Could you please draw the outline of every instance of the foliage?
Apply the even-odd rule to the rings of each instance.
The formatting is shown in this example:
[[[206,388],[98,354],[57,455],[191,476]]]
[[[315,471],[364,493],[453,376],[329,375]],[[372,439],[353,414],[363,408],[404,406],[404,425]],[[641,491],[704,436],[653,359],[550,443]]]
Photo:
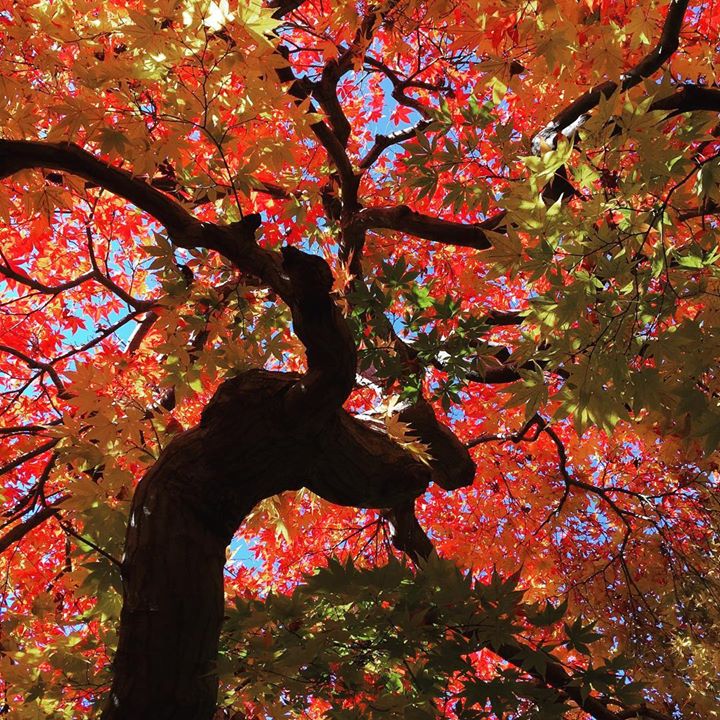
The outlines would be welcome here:
[[[428,443],[397,412],[424,396],[444,424],[470,449],[477,468],[474,484],[447,493],[434,484],[416,501],[416,514],[438,553],[417,572],[397,559],[390,512],[335,507],[304,490],[275,496],[255,507],[230,546],[226,575],[228,613],[221,658],[222,712],[255,715],[439,717],[576,717],[587,697],[626,713],[648,701],[662,717],[716,718],[720,701],[718,537],[720,198],[719,4],[716,0],[619,2],[615,0],[392,0],[347,2],[276,0],[26,1],[0,4],[0,429],[1,572],[0,707],[13,718],[94,718],[109,686],[121,604],[120,560],[134,485],[178,434],[194,426],[221,381],[254,367],[302,373],[307,361],[278,288],[206,244],[182,236],[146,204],[113,189],[108,168],[120,168],[141,188],[153,188],[202,223],[229,225],[259,214],[258,245],[269,252],[288,244],[324,257],[333,270],[335,295],[358,344],[358,383],[344,407],[385,432],[414,457],[431,464]],[[86,155],[28,161],[37,148],[66,149],[66,142],[99,161],[97,173],[77,172]],[[549,682],[546,662],[563,665],[570,685]]]
[[[244,698],[249,708],[259,701],[262,708],[274,715],[301,714],[311,708],[315,697],[323,698],[326,713],[333,718],[371,717],[414,718],[448,717],[477,718],[511,713],[516,717],[561,717],[571,708],[555,690],[526,679],[528,673],[543,677],[554,660],[549,653],[565,644],[582,660],[577,683],[607,692],[615,688],[621,697],[633,699],[633,689],[620,674],[621,660],[594,669],[588,662],[588,645],[601,637],[579,620],[559,631],[557,626],[566,606],[522,603],[522,591],[517,590],[519,573],[504,582],[494,571],[487,583],[474,582],[469,574],[462,575],[453,564],[432,556],[419,573],[393,560],[381,567],[359,569],[348,559],[344,566],[334,559],[290,595],[272,595],[262,601],[237,601],[226,625],[231,649],[225,659],[226,667],[241,680],[226,699],[234,703]],[[489,658],[486,649],[512,658],[516,666],[503,667]],[[535,633],[533,647],[515,639]]]

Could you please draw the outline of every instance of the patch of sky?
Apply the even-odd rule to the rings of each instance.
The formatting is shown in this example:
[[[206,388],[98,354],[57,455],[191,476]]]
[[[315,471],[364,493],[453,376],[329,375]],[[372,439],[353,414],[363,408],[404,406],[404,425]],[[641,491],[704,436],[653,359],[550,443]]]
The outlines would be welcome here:
[[[262,566],[263,562],[258,557],[251,546],[244,537],[236,534],[233,538],[229,547],[230,561],[225,567],[225,576],[232,576],[232,567],[239,565],[251,569],[256,569]]]

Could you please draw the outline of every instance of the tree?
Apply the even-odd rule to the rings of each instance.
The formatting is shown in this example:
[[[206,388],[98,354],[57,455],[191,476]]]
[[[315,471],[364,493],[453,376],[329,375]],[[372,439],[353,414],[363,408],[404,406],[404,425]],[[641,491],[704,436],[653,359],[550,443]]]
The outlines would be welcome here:
[[[717,2],[536,2],[451,0],[330,3],[320,0],[177,0],[154,3],[48,3],[7,3],[0,12],[0,280],[3,606],[0,665],[5,712],[14,717],[201,720],[268,716],[450,718],[510,717],[714,718],[718,704],[718,445],[720,441],[719,288],[720,149]]]

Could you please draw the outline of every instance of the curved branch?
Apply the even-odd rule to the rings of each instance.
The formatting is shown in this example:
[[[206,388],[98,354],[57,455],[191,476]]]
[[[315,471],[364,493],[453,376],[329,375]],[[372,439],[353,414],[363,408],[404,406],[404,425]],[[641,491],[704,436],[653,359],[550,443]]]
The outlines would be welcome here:
[[[260,227],[260,216],[248,215],[241,221],[224,227],[201,222],[177,202],[143,180],[122,169],[113,166],[80,147],[70,143],[49,143],[41,141],[22,141],[0,140],[0,180],[23,170],[45,168],[60,170],[83,178],[119,196],[146,212],[165,227],[175,245],[185,248],[206,248],[218,251],[245,272],[257,276],[270,286],[286,301],[292,300],[291,285],[283,278],[280,254],[262,249],[254,241],[255,231]]]
[[[56,463],[58,458],[58,454],[55,450],[51,455],[44,467],[38,478],[32,485],[25,494],[14,503],[13,507],[6,510],[2,515],[8,519],[1,524],[3,528],[13,523],[35,506],[39,499],[45,499],[45,486]]]
[[[342,316],[329,295],[332,285],[332,274],[323,259],[286,247],[282,254],[260,248],[255,241],[255,233],[262,223],[258,214],[247,215],[239,222],[224,226],[201,222],[174,200],[142,180],[97,158],[86,150],[71,144],[0,140],[0,179],[25,169],[50,168],[72,173],[99,185],[134,204],[164,225],[175,244],[187,248],[205,247],[220,252],[242,271],[258,277],[272,288],[291,308],[296,332],[307,349],[309,372],[290,395],[290,405],[301,397],[304,407],[317,402],[318,408],[339,407],[352,389],[356,362],[354,342]],[[62,392],[63,385],[51,363],[41,363],[12,348],[0,347],[13,354],[31,367],[47,372]]]
[[[254,369],[222,383],[203,412],[200,425],[175,437],[139,484],[133,498],[122,567],[124,598],[112,691],[103,716],[104,720],[161,717],[193,720],[211,717],[217,698],[217,650],[224,609],[223,578],[225,550],[238,526],[261,498],[306,486],[331,501],[362,507],[385,508],[421,494],[432,477],[432,470],[386,435],[374,431],[339,407],[321,427],[310,430],[286,413],[286,394],[298,382],[298,376]]]
[[[289,278],[294,292],[294,300],[291,304],[294,330],[307,349],[308,372],[288,391],[287,406],[292,416],[303,416],[312,418],[313,422],[325,421],[328,411],[333,412],[346,400],[354,385],[357,361],[355,343],[348,326],[330,294],[333,283],[333,276],[326,262],[319,257],[307,254],[293,247],[282,247],[283,267]]]
[[[351,126],[340,103],[337,92],[337,85],[340,79],[351,69],[356,58],[364,56],[367,48],[379,23],[395,8],[399,0],[386,0],[388,7],[382,8],[378,5],[370,5],[358,28],[351,44],[336,60],[332,60],[324,66],[319,83],[313,84],[313,94],[327,114],[334,132],[342,146],[346,148],[351,132]]]
[[[400,412],[398,417],[401,422],[408,423],[414,435],[428,447],[430,458],[428,462],[433,473],[432,480],[447,492],[472,485],[476,472],[476,466],[467,448],[458,439],[450,429],[438,420],[432,407],[423,397],[419,397],[415,402]]]
[[[370,56],[366,56],[365,63],[374,70],[382,73],[386,76],[393,86],[391,96],[397,103],[411,108],[420,114],[425,120],[430,120],[432,114],[430,109],[417,99],[406,95],[406,89],[413,87],[421,87],[425,89],[429,89],[427,84],[407,79],[403,79],[392,69],[384,63]],[[439,91],[443,88],[433,86],[433,90]]]
[[[354,207],[357,201],[357,195],[359,180],[355,173],[344,146],[334,131],[322,120],[310,123],[310,127],[327,152],[338,172],[344,200],[350,206]],[[276,74],[281,83],[289,83],[288,93],[294,98],[298,106],[313,95],[315,84],[308,80],[302,80],[296,77],[289,64],[276,70]],[[316,107],[311,103],[308,107],[308,113],[317,113]],[[278,52],[284,57],[283,48],[279,48]]]
[[[598,105],[602,99],[610,96],[619,89],[624,90],[630,89],[654,73],[675,53],[679,46],[679,36],[689,0],[670,0],[668,11],[658,43],[641,61],[621,77],[619,82],[607,80],[601,83],[586,92],[562,110],[541,130],[532,139],[533,153],[540,154],[546,146],[553,147],[558,132],[571,137],[585,121],[588,113]]]
[[[196,247],[202,224],[179,204],[146,182],[121,169],[108,164],[77,145],[70,143],[52,143],[40,141],[12,140],[0,140],[0,180],[22,170],[43,168],[65,171],[92,182],[125,199],[152,216],[166,227],[177,245],[188,248]]]
[[[411,127],[396,131],[388,135],[378,134],[375,137],[374,144],[362,159],[359,164],[359,169],[364,170],[370,168],[387,148],[405,141],[414,138],[418,132],[422,132],[431,124],[429,120],[424,119],[419,121]]]
[[[4,352],[13,356],[20,360],[32,369],[38,370],[42,373],[47,373],[61,395],[65,394],[65,389],[64,384],[52,364],[36,360],[21,351],[6,345],[0,345],[0,352]]]
[[[650,110],[671,110],[671,116],[688,112],[701,111],[720,112],[720,88],[701,86],[688,83],[682,85],[671,95],[654,101],[650,106]]]
[[[0,249],[0,256],[5,263],[0,264],[0,274],[37,292],[48,295],[57,295],[67,290],[77,287],[85,282],[92,280],[94,276],[94,272],[88,272],[74,279],[60,283],[57,285],[48,285],[31,277],[23,272],[13,268]]]

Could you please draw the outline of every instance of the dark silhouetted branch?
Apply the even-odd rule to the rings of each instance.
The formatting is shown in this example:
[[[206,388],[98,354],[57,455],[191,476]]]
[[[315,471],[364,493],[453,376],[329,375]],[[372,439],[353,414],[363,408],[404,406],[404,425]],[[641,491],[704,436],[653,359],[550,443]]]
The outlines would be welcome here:
[[[556,137],[558,133],[571,137],[584,122],[588,113],[600,103],[601,99],[609,97],[616,91],[630,89],[659,70],[666,61],[675,53],[679,46],[679,37],[689,0],[670,0],[668,11],[659,40],[653,49],[638,63],[621,77],[619,82],[609,80],[601,83],[586,92],[558,113],[551,122],[535,135],[532,142],[534,152],[538,154],[548,147],[554,147]]]
[[[53,504],[43,507],[24,521],[16,525],[12,528],[0,538],[0,553],[2,553],[15,543],[23,539],[27,534],[58,513],[58,505],[66,498],[62,497]]]
[[[482,224],[463,223],[441,219],[413,211],[407,206],[402,205],[388,208],[366,208],[356,213],[354,221],[355,225],[366,230],[390,229],[431,241],[483,250],[491,247],[491,243]]]
[[[375,136],[374,143],[367,153],[360,162],[359,167],[362,170],[368,169],[374,164],[385,150],[394,145],[402,143],[415,137],[418,132],[422,132],[431,124],[429,120],[422,120],[409,128],[396,131],[388,135],[379,134]]]
[[[165,226],[176,244],[182,247],[196,247],[202,224],[175,201],[147,183],[124,170],[113,166],[74,144],[68,143],[53,143],[38,141],[0,140],[0,180],[22,170],[37,168],[62,170],[90,181],[127,200],[152,216]]]

